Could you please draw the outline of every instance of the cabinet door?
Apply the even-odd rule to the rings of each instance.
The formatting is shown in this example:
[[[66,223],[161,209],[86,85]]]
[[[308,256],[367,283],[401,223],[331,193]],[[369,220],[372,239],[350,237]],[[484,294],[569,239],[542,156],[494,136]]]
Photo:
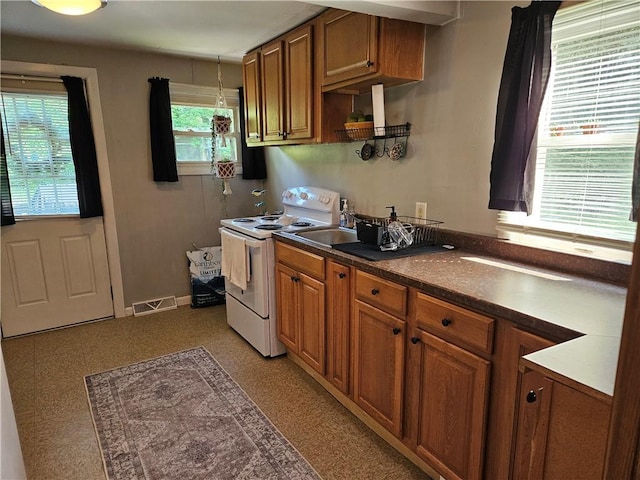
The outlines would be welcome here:
[[[299,289],[298,296],[300,303],[299,317],[300,321],[300,332],[299,353],[300,357],[316,370],[320,375],[325,375],[325,284],[303,274],[298,274],[299,281],[296,282]]]
[[[552,346],[553,342],[533,334],[521,330],[503,321],[497,329],[495,355],[493,360],[492,391],[490,411],[493,419],[488,426],[487,437],[487,448],[485,466],[485,478],[498,479],[511,479],[511,464],[516,445],[515,434],[518,422],[518,413],[520,401],[519,393],[523,379],[518,367],[521,356]]]
[[[404,343],[406,322],[356,299],[354,309],[354,332],[353,351],[354,373],[354,401],[373,418],[399,438],[401,437],[404,367]]]
[[[306,25],[285,37],[285,47],[286,115],[286,139],[301,139],[313,137],[313,59],[312,25]]]
[[[520,395],[521,399],[516,438],[516,452],[512,477],[514,480],[565,479],[598,480],[602,478],[604,468],[611,406],[603,401],[547,378],[541,372],[529,371],[523,375]]]
[[[327,377],[332,384],[345,394],[349,395],[350,335],[351,295],[351,275],[349,267],[330,261],[327,266]]]
[[[245,134],[247,144],[262,142],[261,97],[261,88],[259,52],[254,52],[244,56],[243,61],[243,75],[245,110]]]
[[[471,480],[482,478],[483,443],[487,408],[490,362],[421,330],[417,337],[422,348],[419,399],[417,451],[418,455],[441,471],[448,480],[459,479]]]
[[[296,271],[279,263],[276,266],[277,317],[277,331],[279,340],[291,351],[298,354],[299,348],[298,313],[299,309],[298,290],[299,277]]]
[[[283,72],[283,63],[282,42],[278,40],[262,48],[261,54],[262,94],[262,128],[264,141],[273,141],[282,140],[284,135],[284,127],[283,123],[284,119],[283,110],[284,106],[283,97],[284,93]]]
[[[327,85],[349,79],[376,72],[377,66],[377,60],[378,17],[359,13],[336,10],[320,17],[319,25],[322,30],[323,48],[323,76],[322,85]]]

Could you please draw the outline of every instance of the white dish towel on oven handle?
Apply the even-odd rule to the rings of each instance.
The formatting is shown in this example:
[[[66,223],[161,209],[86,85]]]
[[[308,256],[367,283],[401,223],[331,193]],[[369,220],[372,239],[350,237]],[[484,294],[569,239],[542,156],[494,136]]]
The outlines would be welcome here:
[[[246,290],[249,279],[250,272],[248,264],[248,254],[245,239],[226,230],[221,230],[222,257],[221,268],[221,274],[227,278],[232,283],[242,290]]]

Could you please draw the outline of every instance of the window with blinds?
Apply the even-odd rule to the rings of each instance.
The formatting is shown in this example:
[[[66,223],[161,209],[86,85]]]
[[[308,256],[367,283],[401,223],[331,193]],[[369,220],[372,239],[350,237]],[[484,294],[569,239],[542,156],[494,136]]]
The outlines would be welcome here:
[[[241,161],[239,118],[239,93],[237,89],[223,89],[228,108],[218,108],[214,107],[217,98],[218,90],[212,87],[175,83],[170,81],[171,109],[178,171],[179,175],[209,175],[213,172],[211,168],[212,148],[212,136],[211,121],[214,115],[219,115],[232,118],[229,134],[225,134],[225,140],[217,146],[220,157],[237,163]],[[240,165],[236,164],[236,172],[241,173]]]
[[[31,93],[3,91],[1,96],[3,129],[12,202],[15,216],[79,214],[75,172],[70,145],[66,93]]]
[[[629,220],[631,205],[631,188],[635,148],[640,116],[640,11],[636,0],[593,0],[559,10],[554,20],[552,39],[553,60],[551,78],[539,120],[537,140],[536,187],[532,215],[500,211],[497,228],[508,238],[521,241],[524,236],[542,236],[584,244],[598,245],[629,251],[635,238],[636,225]],[[527,238],[524,243],[535,243],[535,239]]]

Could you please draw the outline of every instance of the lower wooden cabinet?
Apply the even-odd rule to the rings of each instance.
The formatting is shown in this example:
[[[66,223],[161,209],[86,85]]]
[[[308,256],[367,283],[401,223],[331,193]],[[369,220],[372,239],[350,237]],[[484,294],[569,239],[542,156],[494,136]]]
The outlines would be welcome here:
[[[515,480],[560,479],[600,480],[603,474],[607,444],[611,405],[599,398],[594,397],[546,377],[540,372],[530,370],[522,375],[515,450],[511,478]]]
[[[279,339],[286,347],[300,357],[321,375],[325,375],[325,340],[326,336],[325,319],[325,301],[324,262],[317,262],[321,257],[284,245],[277,244],[276,251],[276,256],[279,261],[276,266],[277,326]],[[314,274],[319,278],[314,278],[308,273]],[[301,267],[293,269],[290,265]],[[304,269],[307,273],[300,271]]]
[[[481,479],[482,474],[484,435],[487,412],[490,362],[478,356],[424,331],[419,331],[418,335],[410,338],[411,348],[420,348],[420,370],[418,382],[418,403],[417,418],[413,419],[417,424],[417,440],[416,453],[428,463],[435,466],[448,480],[459,479]]]
[[[354,373],[353,386],[354,402],[379,423],[397,437],[401,437],[404,378],[405,335],[406,325],[405,321],[380,310],[357,299],[354,304],[353,329],[354,334],[353,345],[353,363]]]
[[[349,267],[329,260],[326,269],[327,308],[326,315],[326,377],[336,388],[346,395],[350,395],[350,342],[352,292],[351,287],[352,274]]]

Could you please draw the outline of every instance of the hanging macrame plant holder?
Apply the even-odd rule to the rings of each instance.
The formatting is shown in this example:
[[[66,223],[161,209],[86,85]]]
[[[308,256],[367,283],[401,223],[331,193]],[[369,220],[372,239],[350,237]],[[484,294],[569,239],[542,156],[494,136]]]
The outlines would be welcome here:
[[[214,115],[211,121],[212,137],[212,169],[215,176],[223,180],[223,194],[228,195],[233,194],[229,182],[231,178],[235,177],[235,163],[226,158],[220,158],[218,143],[219,141],[221,147],[226,147],[226,141],[225,136],[230,133],[232,118],[221,115]],[[215,108],[227,109],[227,103],[223,92],[221,66],[219,56],[218,59],[218,96],[216,102]]]
[[[214,164],[215,176],[223,180],[224,187],[223,192],[224,195],[228,195],[232,194],[231,188],[229,183],[229,179],[235,177],[235,162],[223,161],[215,161]]]
[[[216,135],[220,136],[222,141],[221,144],[224,148],[226,145],[226,137],[230,132],[232,119],[230,117],[221,115],[214,115],[212,121],[212,126]],[[228,108],[226,98],[223,91],[222,75],[220,62],[220,58],[218,56],[218,93],[215,107],[227,109]]]
[[[219,115],[214,115],[212,120],[213,126],[215,133],[221,137],[221,146],[226,146],[226,140],[225,136],[230,133],[231,119],[232,118]]]

